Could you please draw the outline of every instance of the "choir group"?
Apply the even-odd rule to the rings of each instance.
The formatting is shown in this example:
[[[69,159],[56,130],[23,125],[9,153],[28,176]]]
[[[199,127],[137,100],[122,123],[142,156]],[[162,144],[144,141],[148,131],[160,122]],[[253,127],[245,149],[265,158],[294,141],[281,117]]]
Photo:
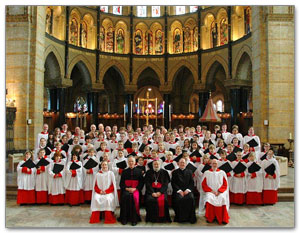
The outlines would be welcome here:
[[[256,205],[275,204],[277,200],[277,190],[279,186],[280,170],[273,151],[269,144],[265,143],[262,149],[259,137],[254,134],[254,127],[249,127],[248,135],[242,136],[238,131],[238,126],[234,125],[231,132],[227,132],[227,124],[215,125],[213,134],[204,126],[188,127],[180,126],[171,130],[161,127],[154,129],[152,125],[144,125],[142,129],[138,128],[134,131],[130,124],[118,130],[116,124],[112,128],[99,123],[97,131],[96,125],[91,125],[90,132],[86,133],[77,126],[73,134],[68,129],[68,125],[64,124],[61,128],[55,128],[54,132],[48,132],[48,125],[44,124],[42,132],[38,134],[34,152],[26,151],[24,160],[18,164],[18,188],[17,203],[21,205],[31,204],[76,205],[87,203],[91,204],[91,212],[90,223],[97,223],[104,219],[104,223],[113,223],[117,221],[114,214],[116,208],[120,205],[120,215],[118,219],[123,225],[130,221],[135,226],[140,220],[140,206],[145,205],[147,222],[171,222],[169,211],[169,205],[175,210],[174,222],[196,222],[195,205],[199,196],[199,214],[204,214],[208,223],[215,220],[220,224],[227,224],[229,220],[229,204],[246,205]]]

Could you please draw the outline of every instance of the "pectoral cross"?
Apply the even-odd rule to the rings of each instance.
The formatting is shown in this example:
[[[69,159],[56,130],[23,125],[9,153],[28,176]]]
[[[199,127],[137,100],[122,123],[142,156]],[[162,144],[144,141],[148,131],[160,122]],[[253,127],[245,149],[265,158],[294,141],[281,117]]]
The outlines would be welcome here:
[[[155,185],[156,187],[158,183],[156,179],[154,183],[155,183]]]

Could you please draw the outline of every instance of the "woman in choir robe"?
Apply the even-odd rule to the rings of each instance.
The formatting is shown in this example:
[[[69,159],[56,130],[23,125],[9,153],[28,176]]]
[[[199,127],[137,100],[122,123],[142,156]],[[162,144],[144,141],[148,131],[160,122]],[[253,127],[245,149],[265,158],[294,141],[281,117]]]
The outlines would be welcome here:
[[[140,214],[140,209],[139,196],[142,189],[144,185],[143,181],[143,177],[141,169],[135,167],[135,159],[133,156],[129,156],[128,161],[128,168],[124,170],[121,177],[120,186],[121,190],[120,209],[120,216],[118,220],[122,225],[126,225],[129,220],[134,227],[137,223],[137,222],[141,221]]]
[[[145,195],[146,217],[146,222],[171,222],[169,211],[168,203],[167,194],[168,183],[170,182],[170,178],[167,171],[161,169],[161,163],[158,159],[153,162],[153,169],[147,171],[145,178],[146,193]]]
[[[225,142],[227,145],[231,143],[233,143],[233,138],[237,138],[238,139],[238,143],[242,148],[243,144],[243,138],[242,133],[241,135],[238,131],[238,126],[234,125],[232,128],[232,134],[231,134],[227,137],[227,141]]]
[[[242,152],[238,151],[236,154],[237,159],[231,163],[233,170],[234,174],[231,181],[230,192],[230,203],[241,205],[245,203],[246,185],[246,174],[247,176],[246,164],[242,159]],[[237,168],[240,166],[241,170]]]
[[[112,163],[109,159],[109,153],[105,152],[104,151],[102,158],[103,158],[101,162],[106,161],[108,164],[108,170],[111,171],[112,171]]]
[[[60,142],[56,142],[55,144],[55,148],[52,151],[50,155],[50,157],[53,161],[54,160],[54,156],[55,152],[59,152],[61,153],[61,157],[63,158],[61,158],[66,164],[67,160],[67,155],[65,151],[60,148],[62,148],[62,144]]]
[[[178,168],[177,162],[173,160],[173,155],[171,151],[167,151],[169,152],[166,152],[166,159],[162,164],[162,168],[166,170],[168,173],[171,180],[172,177],[172,172]],[[170,184],[169,182],[167,191],[168,197],[168,201],[170,205],[171,201],[172,191],[173,191],[171,183]],[[170,165],[171,164],[173,165]],[[166,167],[167,166],[169,167]]]
[[[228,214],[229,208],[229,199],[227,177],[224,171],[217,168],[218,164],[216,159],[211,161],[212,168],[205,172],[203,176],[202,185],[202,190],[206,193],[204,202],[206,210],[205,215],[207,222],[212,223],[216,217],[218,224],[228,224],[230,218]]]
[[[54,153],[54,161],[50,164],[49,173],[49,182],[48,186],[49,202],[51,205],[55,205],[60,204],[58,205],[63,205],[65,201],[64,195],[65,193],[64,182],[65,170],[64,172],[65,163],[66,162],[61,159],[61,153],[58,151]]]
[[[70,206],[74,205],[78,205],[82,203],[84,203],[84,196],[82,188],[82,164],[79,160],[79,156],[76,152],[72,154],[72,160],[67,164],[65,172],[65,187],[66,191],[65,198],[65,203],[69,204]]]
[[[204,214],[205,210],[204,199],[205,193],[203,190],[201,185],[204,172],[211,167],[210,164],[210,156],[208,153],[204,155],[203,154],[202,161],[203,159],[203,163],[199,165],[196,171],[195,172],[195,176],[197,180],[196,187],[200,195],[199,198],[199,209],[198,211],[200,215]]]
[[[194,185],[193,175],[192,171],[186,168],[186,161],[183,157],[179,161],[179,168],[174,171],[172,175],[172,179],[171,182],[173,190],[173,199],[172,204],[175,212],[175,216],[174,221],[177,222],[189,222],[193,224],[196,222],[195,207],[195,202],[193,193]]]
[[[248,131],[248,135],[245,135],[244,138],[243,144],[247,144],[246,143],[250,144],[250,151],[254,151],[256,154],[256,156],[257,160],[258,160],[260,152],[261,152],[261,145],[259,136],[255,135],[254,131],[254,127],[250,127]]]
[[[103,160],[101,159],[104,153],[106,152],[110,154],[111,153],[109,149],[107,149],[107,142],[103,141],[104,142],[101,142],[100,146],[96,155],[97,159],[101,162]]]
[[[45,149],[40,149],[38,153],[38,157],[35,161],[36,166],[37,170],[36,175],[36,183],[35,187],[36,195],[36,203],[39,204],[43,204],[48,203],[48,180],[50,164],[53,161],[45,155]],[[43,165],[39,166],[37,166],[41,164]]]
[[[36,170],[35,165],[32,160],[33,158],[32,154],[30,151],[26,151],[24,155],[24,160],[19,162],[18,166],[17,167],[17,176],[18,174],[17,181],[18,188],[17,199],[17,204],[23,205],[26,204],[33,204],[36,202],[35,185],[35,178]]]
[[[278,163],[274,156],[274,152],[273,149],[269,149],[267,157],[267,159],[263,160],[261,166],[263,170],[263,204],[274,204],[279,201],[278,200],[278,195],[277,191],[280,185],[280,168]]]
[[[216,162],[218,162],[218,168],[219,168],[226,163],[228,163],[230,166],[230,168],[232,164],[231,164],[229,160],[228,161],[226,157],[227,155],[227,154],[225,150],[220,150],[220,159]],[[232,170],[228,172],[225,172],[227,177],[228,184],[228,188],[229,186],[230,188],[231,180],[234,174]]]
[[[96,149],[92,148],[88,150],[88,155],[84,156],[82,164],[83,164],[82,170],[83,176],[83,185],[84,199],[86,203],[90,203],[92,195],[93,185],[94,178],[97,173],[99,169],[98,164],[99,166],[99,162],[95,155],[95,150]]]
[[[248,158],[250,154],[251,153],[249,144],[246,143],[243,145],[242,158],[247,164],[249,162],[249,158]]]
[[[256,160],[255,162],[256,156],[255,152],[250,152],[249,157],[248,156],[249,161],[247,164],[248,171],[247,178],[247,184],[246,203],[247,205],[252,204],[256,205],[260,205],[263,204],[262,199],[263,178],[262,176],[263,172],[262,169],[259,164],[257,164]]]
[[[92,199],[91,204],[91,212],[90,223],[99,223],[101,218],[101,214],[104,214],[104,224],[111,224],[116,223],[116,220],[114,214],[116,208],[119,204],[116,185],[115,177],[113,172],[108,170],[108,164],[106,160],[101,163],[101,170],[96,174],[93,185]]]

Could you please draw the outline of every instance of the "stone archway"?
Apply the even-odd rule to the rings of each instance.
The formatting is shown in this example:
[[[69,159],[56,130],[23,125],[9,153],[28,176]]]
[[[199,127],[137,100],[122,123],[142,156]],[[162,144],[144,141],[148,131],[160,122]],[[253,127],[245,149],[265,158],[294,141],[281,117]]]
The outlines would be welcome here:
[[[105,90],[105,94],[106,98],[103,97],[103,103],[107,103],[108,105],[107,109],[109,113],[123,113],[123,105],[125,100],[124,87],[125,83],[124,78],[118,69],[114,66],[113,66],[108,69],[104,75],[103,80],[104,88]]]
[[[154,86],[159,88],[161,84],[160,80],[157,74],[151,67],[148,67],[144,69],[140,74],[137,81],[137,85],[138,89],[139,89],[145,86]]]
[[[66,112],[73,112],[74,110],[74,104],[76,100],[79,97],[83,97],[87,102],[87,93],[91,92],[92,84],[92,80],[91,75],[88,68],[84,62],[80,61],[74,65],[72,70],[70,73],[70,78],[73,82],[73,85],[66,90],[66,103],[69,103],[65,105],[66,109]]]
[[[239,61],[237,65],[236,74],[235,78],[237,79],[244,80],[252,80],[252,64],[251,60],[249,56],[246,52],[244,52]]]
[[[171,102],[173,106],[173,113],[180,113],[187,114],[189,110],[189,108],[190,98],[192,93],[194,81],[193,75],[190,69],[189,69],[185,66],[181,66],[177,71],[174,76],[173,80],[171,96]]]

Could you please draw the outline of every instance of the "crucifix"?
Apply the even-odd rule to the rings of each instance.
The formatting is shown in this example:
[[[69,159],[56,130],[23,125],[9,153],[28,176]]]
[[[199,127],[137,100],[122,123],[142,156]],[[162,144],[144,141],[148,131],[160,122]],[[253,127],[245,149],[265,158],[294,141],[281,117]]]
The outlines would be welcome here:
[[[141,102],[146,102],[146,108],[145,106],[146,116],[146,124],[148,127],[149,123],[149,110],[150,112],[149,103],[151,101],[155,101],[155,107],[156,123],[156,127],[157,125],[157,98],[150,98],[150,91],[153,89],[149,88],[148,89],[148,90],[146,94],[146,98],[138,98],[138,104],[141,100]],[[138,121],[139,119],[139,103],[138,105]],[[144,115],[144,110],[143,113]]]

